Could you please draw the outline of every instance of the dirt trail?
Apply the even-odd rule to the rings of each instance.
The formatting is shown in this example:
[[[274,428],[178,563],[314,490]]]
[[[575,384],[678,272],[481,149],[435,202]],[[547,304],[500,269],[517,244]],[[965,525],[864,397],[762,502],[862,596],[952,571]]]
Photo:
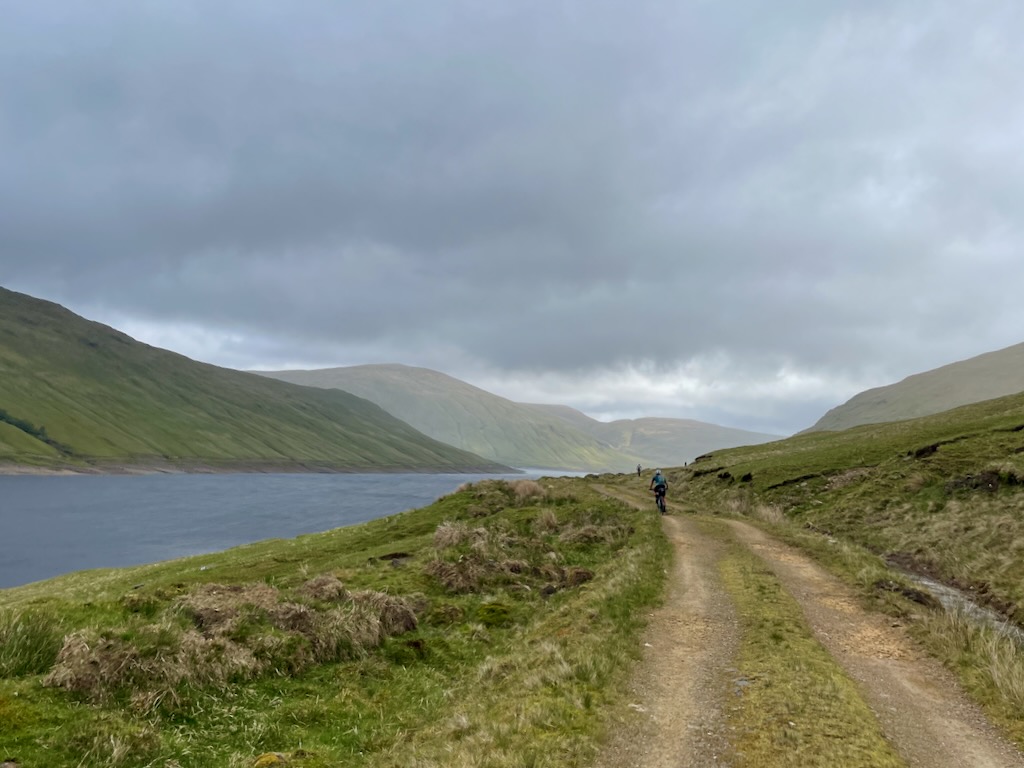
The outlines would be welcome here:
[[[967,700],[947,670],[920,652],[913,640],[892,619],[863,611],[851,589],[827,573],[805,555],[736,519],[728,524],[737,541],[750,548],[777,576],[785,589],[800,605],[817,638],[857,684],[888,738],[911,768],[1024,768],[1024,756],[989,725],[979,709]],[[675,554],[665,605],[653,613],[646,635],[643,658],[631,686],[634,714],[620,722],[596,764],[596,768],[623,766],[698,768],[727,765],[728,732],[721,716],[721,705],[732,689],[731,661],[740,638],[733,605],[722,586],[717,565],[723,545],[701,532],[691,517],[663,517],[663,528],[673,545]],[[601,488],[604,492],[636,505],[637,498]]]
[[[802,553],[772,538],[759,529],[739,521],[729,521],[734,534],[772,569],[788,593],[798,601],[816,637],[858,685],[863,696],[875,713],[887,737],[910,766],[934,767],[995,768],[1024,766],[1024,757],[1011,745],[1000,737],[975,705],[968,701],[948,671],[934,660],[925,656],[902,628],[890,618],[863,611],[851,589],[834,578]]]
[[[662,524],[675,550],[666,603],[653,613],[645,637],[643,661],[631,685],[635,715],[622,723],[596,763],[597,768],[666,768],[720,766],[727,743],[722,733],[720,704],[727,687],[722,678],[736,648],[739,633],[732,605],[717,579],[721,544],[701,535],[691,519],[666,517]]]

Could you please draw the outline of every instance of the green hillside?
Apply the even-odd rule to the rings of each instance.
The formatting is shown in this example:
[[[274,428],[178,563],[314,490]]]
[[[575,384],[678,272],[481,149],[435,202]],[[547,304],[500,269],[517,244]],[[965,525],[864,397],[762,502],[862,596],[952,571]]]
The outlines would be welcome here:
[[[1024,391],[1024,343],[911,376],[895,384],[863,391],[842,405],[832,409],[807,431],[837,431],[860,425],[901,420],[939,413],[959,406],[1000,397]]]
[[[642,459],[632,452],[619,450],[571,425],[561,418],[500,397],[441,373],[427,369],[400,365],[364,365],[320,370],[264,372],[266,376],[309,386],[340,389],[368,399],[433,438],[502,463],[520,467],[554,468],[580,471],[625,470]]]
[[[346,393],[306,388],[196,362],[182,356],[143,344],[109,327],[82,318],[55,304],[0,288],[0,464],[85,467],[162,466],[187,468],[458,471],[500,471],[496,464],[430,439],[368,401]]]

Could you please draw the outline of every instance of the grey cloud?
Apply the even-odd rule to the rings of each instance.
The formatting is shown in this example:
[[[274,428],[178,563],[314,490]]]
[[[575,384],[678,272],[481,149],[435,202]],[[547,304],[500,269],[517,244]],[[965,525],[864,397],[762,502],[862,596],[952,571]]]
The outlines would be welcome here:
[[[192,324],[250,342],[251,366],[274,367],[287,358],[341,364],[374,349],[444,370],[446,360],[517,372],[605,370],[648,362],[666,366],[723,350],[752,383],[785,365],[841,381],[863,374],[896,377],[1018,341],[1024,175],[1017,145],[1024,129],[1024,103],[1018,97],[1024,8],[1009,0],[974,9],[958,2],[824,3],[511,2],[89,3],[54,1],[9,6],[0,35],[0,284],[152,324]],[[246,353],[233,341],[223,358],[243,364]],[[796,418],[779,403],[778,421]],[[424,361],[426,348],[446,357]]]

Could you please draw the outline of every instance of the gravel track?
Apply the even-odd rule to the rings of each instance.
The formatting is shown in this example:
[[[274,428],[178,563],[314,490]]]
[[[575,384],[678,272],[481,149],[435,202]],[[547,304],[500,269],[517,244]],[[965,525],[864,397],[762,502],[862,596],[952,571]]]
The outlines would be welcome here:
[[[664,605],[652,613],[644,640],[643,657],[630,684],[630,713],[618,720],[594,767],[693,768],[728,765],[729,733],[722,714],[722,704],[735,688],[732,660],[741,636],[734,607],[720,580],[718,562],[724,548],[721,542],[700,532],[692,517],[670,515],[662,519],[663,529],[673,546],[674,558]],[[980,710],[967,699],[949,673],[938,663],[924,654],[897,621],[862,609],[853,590],[823,570],[807,556],[741,520],[729,520],[729,528],[736,540],[762,559],[801,607],[817,639],[856,683],[889,740],[911,768],[1024,768],[1024,756],[989,724]],[[597,490],[639,506],[638,497],[606,488]]]

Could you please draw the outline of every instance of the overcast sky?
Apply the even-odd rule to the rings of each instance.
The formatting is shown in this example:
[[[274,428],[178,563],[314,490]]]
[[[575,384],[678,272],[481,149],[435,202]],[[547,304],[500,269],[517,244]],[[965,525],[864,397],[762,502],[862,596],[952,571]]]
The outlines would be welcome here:
[[[1024,2],[947,0],[628,0],[344,0],[90,0],[0,0],[0,285],[57,302],[153,344],[228,367],[278,369],[394,362],[434,368],[514,400],[570,404],[597,418],[674,416],[775,433],[794,433],[861,390],[1024,340]]]

